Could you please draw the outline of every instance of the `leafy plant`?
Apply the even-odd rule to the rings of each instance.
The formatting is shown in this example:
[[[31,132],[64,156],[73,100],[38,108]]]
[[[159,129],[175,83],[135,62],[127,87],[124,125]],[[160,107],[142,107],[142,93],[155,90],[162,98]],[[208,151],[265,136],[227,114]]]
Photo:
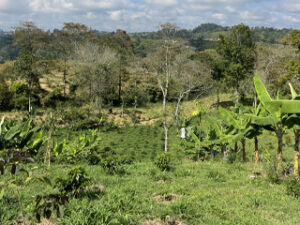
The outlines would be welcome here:
[[[51,194],[47,195],[37,195],[36,197],[35,204],[36,202],[35,208],[35,212],[37,220],[40,222],[41,218],[44,217],[48,219],[49,219],[55,212],[57,217],[61,217],[64,215],[64,211],[63,206],[67,206],[69,200],[67,195],[62,194]]]
[[[62,193],[66,194],[71,193],[73,196],[78,197],[79,195],[86,187],[91,185],[92,181],[90,177],[87,174],[84,168],[79,166],[77,166],[68,171],[68,173],[67,177],[60,177],[56,178],[55,183],[55,187],[57,187],[60,191]]]
[[[155,165],[161,170],[164,171],[168,171],[172,168],[170,166],[171,160],[171,158],[169,154],[167,153],[163,153],[158,156],[157,157],[155,161]]]
[[[289,178],[288,179],[285,184],[286,184],[286,188],[287,194],[297,198],[300,197],[300,178],[295,176],[293,176]]]

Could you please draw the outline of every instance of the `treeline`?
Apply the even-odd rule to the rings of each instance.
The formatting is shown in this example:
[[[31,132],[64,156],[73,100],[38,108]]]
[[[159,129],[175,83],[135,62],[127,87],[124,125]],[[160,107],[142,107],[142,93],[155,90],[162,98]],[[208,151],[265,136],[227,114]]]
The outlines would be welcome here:
[[[8,34],[6,42],[15,47],[16,57],[15,61],[7,61],[0,66],[0,110],[17,109],[31,109],[33,104],[37,107],[55,107],[62,102],[68,102],[72,105],[81,106],[87,105],[100,111],[104,107],[108,106],[137,107],[152,102],[163,101],[164,109],[168,101],[176,102],[175,119],[180,115],[181,105],[182,100],[197,98],[202,95],[217,92],[217,106],[219,102],[219,93],[223,91],[235,93],[236,101],[245,100],[254,96],[254,89],[250,81],[255,73],[259,73],[268,86],[272,88],[272,94],[278,93],[284,95],[288,93],[288,82],[294,83],[297,89],[299,73],[299,31],[295,30],[279,41],[286,45],[273,45],[265,43],[255,43],[254,30],[242,24],[227,28],[213,24],[204,24],[194,29],[191,33],[219,32],[216,40],[205,40],[213,45],[204,50],[194,47],[205,38],[191,39],[178,38],[185,32],[176,26],[168,23],[161,25],[159,30],[155,32],[159,37],[143,38],[135,34],[131,35],[121,30],[111,33],[99,32],[89,29],[86,25],[75,23],[65,23],[62,29],[51,32],[40,29],[31,22],[24,22],[14,29],[10,37]]]
[[[226,26],[223,26],[211,23],[205,23],[207,24],[202,24],[191,30],[183,29],[178,28],[178,30],[173,37],[185,40],[189,42],[189,45],[199,50],[211,49],[216,47],[216,41],[220,34],[225,34],[229,31],[230,27]],[[280,43],[283,38],[287,33],[291,32],[291,29],[284,28],[282,29],[278,29],[270,27],[251,27],[254,42],[263,42],[273,44]],[[155,32],[143,32],[131,33],[129,34],[134,40],[136,51],[139,56],[145,57],[151,47],[156,44],[157,40],[163,39],[161,31],[157,31]],[[12,60],[16,59],[19,50],[14,41],[13,32],[5,32],[0,29],[0,63],[3,63],[7,60]],[[103,38],[110,37],[114,36],[116,32],[110,32],[100,31],[94,29],[90,31],[99,38]],[[54,34],[60,30],[55,29],[51,32]]]

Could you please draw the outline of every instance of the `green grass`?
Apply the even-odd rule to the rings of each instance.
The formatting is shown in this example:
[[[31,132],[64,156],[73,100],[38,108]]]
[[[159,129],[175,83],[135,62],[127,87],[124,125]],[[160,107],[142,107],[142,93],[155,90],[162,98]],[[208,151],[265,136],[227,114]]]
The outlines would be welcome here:
[[[195,162],[189,159],[182,150],[176,130],[172,128],[170,134],[170,150],[172,162],[170,171],[161,172],[153,163],[157,155],[163,151],[163,128],[158,126],[138,126],[124,128],[115,131],[101,132],[101,148],[109,147],[118,155],[129,155],[134,159],[134,163],[130,165],[124,165],[125,174],[119,175],[108,175],[99,165],[91,166],[83,163],[81,164],[93,179],[95,184],[102,185],[106,188],[92,195],[84,195],[77,199],[71,198],[63,218],[51,218],[57,224],[139,224],[143,221],[158,219],[164,220],[169,217],[179,220],[189,225],[212,224],[296,224],[300,221],[299,211],[300,207],[299,200],[286,194],[285,184],[271,184],[266,177],[266,162],[256,165],[252,163],[253,143],[249,141],[247,146],[249,163],[240,163],[241,159],[239,155],[236,163],[229,164],[219,159]],[[35,195],[50,193],[51,188],[34,179],[23,185],[25,174],[20,174],[18,178],[24,214],[28,220],[34,220]],[[10,224],[17,219],[19,208],[15,193],[11,191],[7,191],[0,203],[0,224]],[[33,173],[33,177],[42,176],[47,176],[53,181],[58,176],[65,176],[68,170],[75,165],[65,164],[52,164],[50,169],[39,163],[26,165]],[[260,139],[261,150],[266,158],[267,150],[271,153],[271,158],[275,156],[276,138],[266,132]],[[53,134],[55,139],[68,138],[70,141],[86,131],[74,132],[66,129],[62,129]],[[286,162],[290,162],[292,158],[292,141],[288,135],[285,139],[285,149],[284,154]],[[172,194],[176,196],[176,200],[161,202],[156,201],[158,195],[164,197]],[[256,172],[261,172],[260,176],[253,180],[248,177]],[[7,174],[0,177],[1,181],[9,180],[11,176]]]

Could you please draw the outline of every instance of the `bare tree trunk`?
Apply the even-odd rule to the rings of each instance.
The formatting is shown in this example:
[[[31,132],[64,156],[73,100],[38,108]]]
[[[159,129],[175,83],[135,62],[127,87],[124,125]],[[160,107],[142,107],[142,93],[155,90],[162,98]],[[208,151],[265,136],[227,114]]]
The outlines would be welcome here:
[[[294,129],[295,142],[294,151],[294,175],[299,176],[299,145],[300,133],[299,129]]]
[[[238,88],[236,86],[235,91],[236,102],[239,102],[239,97]]]
[[[217,86],[217,108],[219,108],[220,101],[219,90],[220,92],[219,88],[220,89],[218,84]]]
[[[122,100],[121,107],[121,118],[125,117],[124,116],[124,99],[125,98],[121,97],[121,102]]]
[[[283,168],[282,157],[282,142],[283,132],[281,128],[279,128],[276,132],[277,140],[278,138],[277,159],[278,162],[277,167],[278,173],[282,172]]]
[[[183,93],[180,93],[179,98],[178,96],[177,103],[174,117],[176,122],[178,120],[179,112],[180,104],[182,99],[184,95]]]
[[[168,128],[167,119],[166,104],[166,92],[163,97],[163,122],[165,133],[165,147],[164,149],[165,153],[168,152]]]
[[[258,139],[255,135],[254,139],[255,151],[255,163],[258,164],[259,160],[259,156],[258,143]]]
[[[63,79],[63,97],[67,96],[66,95],[66,75],[67,71],[66,64],[66,60],[64,60],[64,64]]]
[[[44,163],[46,164],[47,162],[48,166],[50,166],[51,160],[51,148],[52,138],[53,126],[52,122],[53,124],[53,116],[51,112],[50,117],[50,126],[48,134],[48,140],[47,151],[46,151]]]
[[[135,125],[136,123],[136,118],[137,104],[137,79],[135,75],[135,85],[134,83],[135,87],[135,91],[134,102],[134,121],[133,121]]]
[[[31,109],[31,90],[32,84],[31,77],[28,83],[28,111],[30,115]]]
[[[121,53],[120,56],[119,61],[120,59],[119,66],[119,74],[118,89],[118,99],[119,103],[121,102],[121,98],[122,84],[122,66]]]

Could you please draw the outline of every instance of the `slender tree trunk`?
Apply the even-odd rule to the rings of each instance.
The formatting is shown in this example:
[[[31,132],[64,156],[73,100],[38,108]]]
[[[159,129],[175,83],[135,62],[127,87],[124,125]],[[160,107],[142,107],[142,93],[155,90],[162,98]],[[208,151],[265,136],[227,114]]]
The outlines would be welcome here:
[[[234,152],[237,153],[238,151],[238,143],[236,142],[234,146]]]
[[[236,86],[235,91],[236,102],[239,102],[239,98],[238,87],[237,88]]]
[[[124,99],[125,98],[121,97],[121,118],[125,117],[124,116]]]
[[[50,126],[48,134],[48,140],[47,151],[46,151],[44,163],[46,164],[47,162],[48,166],[50,166],[51,160],[51,151],[52,145],[51,147],[52,140],[53,124],[52,126],[53,120],[53,116],[51,112],[50,117]]]
[[[217,108],[219,108],[220,100],[220,96],[218,95],[220,95],[219,91],[220,91],[219,85],[217,85]]]
[[[241,141],[242,145],[242,154],[243,162],[246,162],[246,149],[245,148],[246,140],[244,137]]]
[[[295,142],[294,151],[294,175],[299,176],[299,148],[300,134],[300,130],[298,129],[294,129]]]
[[[182,99],[184,95],[185,94],[180,93],[180,95],[177,100],[177,103],[174,117],[175,119],[176,122],[178,120],[179,112],[180,104]]]
[[[256,135],[254,138],[255,152],[255,163],[258,164],[259,160],[259,156],[258,143],[258,139]]]
[[[67,96],[66,95],[66,75],[67,71],[66,64],[66,60],[64,60],[64,64],[63,79],[63,97]]]
[[[135,81],[134,86],[135,84],[135,89],[134,104],[134,121],[133,121],[135,125],[136,123],[136,118],[137,104],[137,79],[135,75]]]
[[[281,173],[283,170],[282,153],[282,141],[283,133],[282,129],[278,129],[276,132],[277,140],[278,138],[277,154],[277,159],[278,163],[277,167],[278,173]]]
[[[122,62],[121,55],[120,53],[120,57],[119,61],[120,59],[119,66],[119,74],[118,89],[118,99],[119,103],[121,102],[121,98],[122,84]]]
[[[31,109],[31,92],[32,84],[31,77],[28,83],[28,111],[30,115]]]
[[[166,104],[166,96],[167,98],[166,94],[164,94],[163,99],[163,122],[165,133],[165,147],[164,149],[165,153],[168,152],[168,130],[167,119]]]

